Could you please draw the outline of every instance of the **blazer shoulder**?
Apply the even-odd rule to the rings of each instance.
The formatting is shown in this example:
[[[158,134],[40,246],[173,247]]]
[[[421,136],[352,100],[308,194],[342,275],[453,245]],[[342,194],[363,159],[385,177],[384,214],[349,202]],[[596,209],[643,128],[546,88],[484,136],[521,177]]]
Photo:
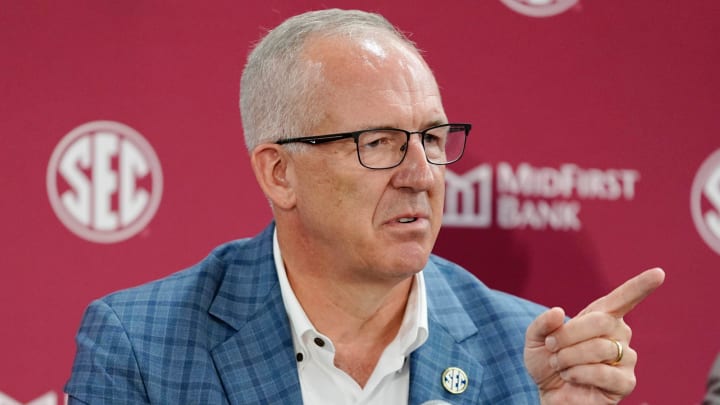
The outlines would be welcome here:
[[[112,293],[98,300],[109,307],[115,314],[131,335],[135,331],[142,334],[146,333],[146,324],[151,323],[156,325],[164,323],[173,324],[178,320],[192,319],[197,322],[206,323],[210,309],[223,292],[243,291],[242,286],[253,284],[251,279],[267,278],[267,271],[261,272],[259,263],[264,262],[266,268],[272,261],[271,237],[268,245],[266,232],[256,237],[236,240],[221,245],[211,251],[204,259],[192,266],[160,279]],[[238,297],[230,297],[232,301]]]
[[[111,293],[99,299],[117,310],[127,305],[147,305],[152,306],[186,302],[194,302],[201,306],[204,297],[211,298],[216,287],[224,276],[227,266],[226,258],[232,250],[239,248],[243,241],[241,240],[224,244],[214,249],[211,253],[196,264],[159,279]]]

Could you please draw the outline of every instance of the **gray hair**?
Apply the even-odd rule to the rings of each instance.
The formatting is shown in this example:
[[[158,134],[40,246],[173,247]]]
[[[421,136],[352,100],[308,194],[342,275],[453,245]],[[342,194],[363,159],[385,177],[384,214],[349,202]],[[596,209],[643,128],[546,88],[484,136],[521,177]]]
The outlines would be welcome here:
[[[304,13],[290,18],[269,32],[255,47],[249,55],[240,81],[240,106],[246,145],[250,152],[261,143],[304,135],[324,117],[319,106],[317,87],[322,83],[322,73],[318,67],[302,60],[302,51],[309,36],[342,36],[349,37],[378,31],[389,34],[417,51],[415,45],[381,15],[355,10],[330,9]]]

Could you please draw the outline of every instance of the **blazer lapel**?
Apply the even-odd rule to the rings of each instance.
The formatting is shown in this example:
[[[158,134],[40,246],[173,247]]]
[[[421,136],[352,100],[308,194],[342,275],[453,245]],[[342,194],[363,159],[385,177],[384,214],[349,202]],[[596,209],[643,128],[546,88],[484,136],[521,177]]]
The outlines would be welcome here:
[[[272,238],[274,226],[270,226],[262,234],[250,241],[233,257],[227,258],[227,269],[209,313],[237,331],[210,351],[229,400],[230,404],[269,403],[303,403],[299,382],[291,332],[276,274],[272,252]]]
[[[428,319],[429,333],[428,340],[411,355],[410,372],[410,404],[417,405],[433,400],[441,400],[453,404],[479,404],[484,369],[476,354],[472,354],[464,348],[463,341],[479,332],[436,267],[431,262],[424,271],[427,287]],[[465,391],[455,394],[443,386],[443,373],[452,366],[463,371],[467,377]]]
[[[234,335],[211,351],[213,359],[231,404],[281,403],[286,404],[296,404],[303,403],[290,331],[286,321],[277,316],[284,308],[280,299],[279,304],[273,301],[255,318],[247,323]]]

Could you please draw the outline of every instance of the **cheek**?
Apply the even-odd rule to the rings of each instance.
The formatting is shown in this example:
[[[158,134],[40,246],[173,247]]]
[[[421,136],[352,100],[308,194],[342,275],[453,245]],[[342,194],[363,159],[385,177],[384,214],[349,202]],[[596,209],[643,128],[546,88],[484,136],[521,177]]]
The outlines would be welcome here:
[[[340,177],[336,177],[334,182],[328,185],[332,191],[336,207],[348,210],[353,217],[358,218],[362,216],[372,215],[385,188],[370,180],[366,174],[356,177],[348,178]]]
[[[445,174],[446,166],[433,166],[434,172],[433,170],[434,182],[432,189],[432,198],[435,200],[439,200],[441,205],[444,201],[445,187]]]
[[[332,167],[319,165],[307,168],[305,173],[320,173],[320,175],[305,176],[299,180],[298,194],[299,198],[299,207],[302,211],[310,213],[315,216],[320,216],[319,220],[335,221],[339,218],[350,219],[355,223],[371,218],[374,213],[379,197],[382,193],[383,188],[366,173],[346,168],[342,170],[333,170]]]
[[[430,198],[432,206],[434,221],[436,223],[436,227],[439,229],[442,223],[442,217],[444,212],[445,194],[445,178],[444,180],[445,169],[444,165],[437,167],[438,171],[434,173],[435,175],[435,181]]]
[[[310,162],[304,161],[296,165],[296,170],[297,174],[293,186],[297,201],[297,207],[298,213],[302,216],[316,216],[316,213],[320,214],[336,203],[332,200],[336,197],[329,192],[334,187],[331,174],[325,165],[320,162]]]

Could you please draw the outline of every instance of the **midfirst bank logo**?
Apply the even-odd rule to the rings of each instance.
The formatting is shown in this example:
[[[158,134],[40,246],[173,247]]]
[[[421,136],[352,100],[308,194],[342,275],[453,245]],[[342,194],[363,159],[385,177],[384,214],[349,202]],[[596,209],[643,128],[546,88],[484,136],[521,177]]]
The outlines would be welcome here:
[[[579,0],[501,0],[507,7],[521,14],[532,17],[548,17],[563,13],[577,4]]]
[[[698,171],[692,184],[690,205],[693,220],[697,230],[707,245],[717,253],[720,254],[720,149],[718,149],[705,160]]]
[[[523,229],[569,231],[579,231],[582,227],[580,213],[582,200],[634,200],[635,187],[641,175],[633,169],[610,169],[582,168],[572,163],[563,164],[558,167],[536,167],[524,161],[515,167],[505,162],[499,162],[495,168],[488,164],[482,164],[460,176],[449,169],[446,173],[446,195],[443,226],[488,228],[495,224],[502,229]]]
[[[110,121],[94,121],[82,125],[74,129],[63,138],[56,147],[49,161],[46,180],[48,196],[53,209],[60,221],[72,232],[86,240],[99,243],[113,243],[128,239],[144,229],[154,215],[160,203],[163,185],[163,178],[160,163],[151,145],[135,130],[121,123]]]

